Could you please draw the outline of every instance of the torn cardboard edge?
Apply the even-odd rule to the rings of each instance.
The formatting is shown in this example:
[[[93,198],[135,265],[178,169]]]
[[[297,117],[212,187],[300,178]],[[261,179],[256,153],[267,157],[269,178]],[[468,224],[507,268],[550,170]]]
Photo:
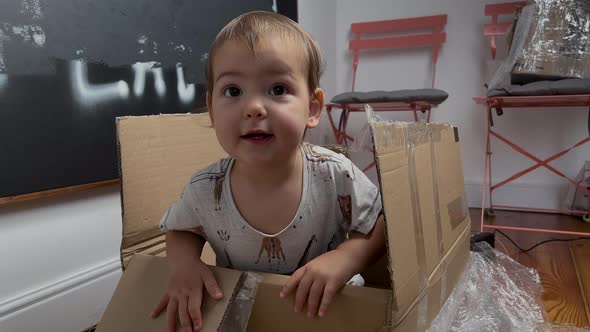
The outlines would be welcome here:
[[[405,124],[401,125],[372,121],[371,127],[381,188],[387,232],[389,269],[391,282],[391,289],[345,287],[333,304],[327,317],[314,320],[294,314],[291,302],[279,299],[278,294],[287,276],[268,275],[260,282],[249,323],[248,330],[273,331],[279,326],[286,331],[333,329],[345,331],[371,330],[422,331],[429,326],[456,283],[467,262],[469,246],[469,216],[457,222],[461,209],[449,210],[456,205],[455,201],[464,201],[461,165],[455,129],[447,125]],[[148,250],[162,256],[159,228],[159,221],[164,212],[176,199],[193,172],[225,156],[217,142],[206,113],[118,118],[117,125],[122,181],[123,239],[121,247],[122,256]],[[134,301],[158,303],[147,297],[163,295],[162,280],[143,280],[137,276],[141,270],[130,266],[124,274],[140,285],[129,286],[129,281],[119,286],[109,306],[123,308],[127,305],[134,305]],[[103,320],[124,324],[130,318],[122,310],[106,310]],[[154,322],[142,331],[160,331]],[[228,303],[218,303],[219,309],[226,313]],[[116,327],[112,323],[108,331],[125,331]],[[157,256],[141,259],[162,262]],[[408,142],[420,143],[407,148]],[[416,173],[410,184],[410,172]],[[420,227],[422,234],[415,234]],[[421,282],[416,281],[419,273]]]

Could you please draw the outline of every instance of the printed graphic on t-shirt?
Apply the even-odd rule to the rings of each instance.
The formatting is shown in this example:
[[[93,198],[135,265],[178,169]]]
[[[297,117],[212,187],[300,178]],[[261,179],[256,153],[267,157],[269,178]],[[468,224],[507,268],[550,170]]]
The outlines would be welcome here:
[[[333,234],[329,243],[328,243],[326,252],[328,252],[335,249],[336,247],[336,243],[337,235],[335,234]]]
[[[309,241],[305,249],[303,254],[298,263],[297,268],[299,268],[303,266],[309,259],[309,257],[312,245],[317,242],[317,238],[315,234],[314,234]]]
[[[332,154],[328,154],[320,153],[314,150],[312,146],[308,144],[304,144],[303,146],[306,154],[316,159],[315,161],[323,162],[326,161],[334,160],[334,155]]]
[[[255,264],[259,264],[263,252],[267,253],[266,254],[268,264],[270,264],[276,259],[278,259],[278,264],[282,263],[280,262],[286,263],[286,259],[281,245],[281,241],[275,237],[264,237],[262,240],[261,246],[259,251],[258,258],[255,262]]]
[[[222,241],[224,242],[224,253],[226,257],[228,264],[227,268],[233,268],[233,265],[230,257],[228,251],[228,243],[230,239],[230,236],[228,232],[224,230],[218,230],[217,233]]]
[[[225,174],[220,174],[215,177],[214,198],[216,203],[216,207],[215,210],[220,212],[221,208],[220,203],[223,187],[224,180],[225,178]]]
[[[339,195],[338,197],[338,201],[343,218],[345,223],[348,227],[351,225],[352,217],[352,210],[351,195]]]
[[[312,161],[312,171],[314,176],[318,176],[316,174],[317,171],[322,179],[326,182],[333,180],[332,175],[330,171],[330,166],[325,162],[336,160],[333,154],[323,153],[318,152],[314,150],[312,146],[308,144],[304,144],[304,151],[306,152],[306,156],[308,156],[308,160]]]

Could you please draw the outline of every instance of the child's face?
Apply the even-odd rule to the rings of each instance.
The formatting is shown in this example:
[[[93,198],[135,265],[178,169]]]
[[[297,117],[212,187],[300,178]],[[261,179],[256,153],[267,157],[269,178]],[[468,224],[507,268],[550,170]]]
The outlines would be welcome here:
[[[272,36],[267,36],[259,41],[253,54],[244,43],[237,41],[227,41],[218,49],[213,62],[213,91],[207,98],[208,110],[219,141],[224,150],[239,161],[249,163],[270,163],[284,161],[297,152],[306,128],[317,127],[323,105],[323,92],[318,89],[312,97],[307,84],[306,67],[303,52],[297,49],[286,40]]]

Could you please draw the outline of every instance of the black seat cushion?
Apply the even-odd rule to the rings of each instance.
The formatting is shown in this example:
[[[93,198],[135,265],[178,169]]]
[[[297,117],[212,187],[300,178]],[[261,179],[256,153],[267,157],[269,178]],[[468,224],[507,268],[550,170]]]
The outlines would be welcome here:
[[[510,96],[531,96],[554,95],[565,95],[590,94],[590,79],[562,79],[564,80],[550,81],[539,81],[530,83],[523,85],[513,85],[503,88],[496,88],[488,91],[487,97]]]
[[[365,103],[406,102],[424,101],[436,105],[445,101],[448,97],[448,93],[439,89],[413,89],[409,90],[380,91],[360,92],[348,92],[339,94],[332,98],[331,102],[338,104]]]

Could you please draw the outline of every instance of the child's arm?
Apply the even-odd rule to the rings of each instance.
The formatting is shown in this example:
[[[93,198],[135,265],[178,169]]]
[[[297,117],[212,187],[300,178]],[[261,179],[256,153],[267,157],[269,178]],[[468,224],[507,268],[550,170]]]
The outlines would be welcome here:
[[[165,308],[169,332],[175,332],[177,313],[179,318],[183,331],[197,331],[202,327],[201,308],[204,287],[212,298],[221,299],[223,295],[209,267],[201,261],[200,256],[205,240],[201,237],[191,232],[183,231],[166,231],[166,244],[167,258],[170,269],[169,281],[167,290],[152,313],[153,318],[158,317]]]
[[[312,260],[295,272],[281,291],[280,295],[283,299],[296,290],[295,299],[295,311],[299,313],[307,303],[307,316],[312,317],[318,314],[322,318],[325,314],[328,307],[336,294],[355,274],[360,273],[381,257],[385,249],[385,235],[383,214],[377,220],[372,230],[366,235],[356,232],[351,232],[350,239],[345,241],[335,249]]]

